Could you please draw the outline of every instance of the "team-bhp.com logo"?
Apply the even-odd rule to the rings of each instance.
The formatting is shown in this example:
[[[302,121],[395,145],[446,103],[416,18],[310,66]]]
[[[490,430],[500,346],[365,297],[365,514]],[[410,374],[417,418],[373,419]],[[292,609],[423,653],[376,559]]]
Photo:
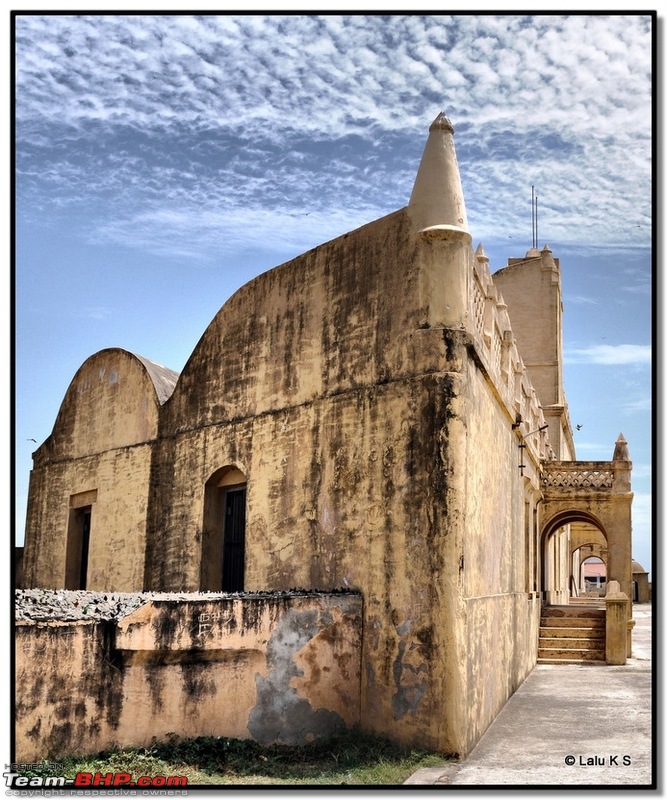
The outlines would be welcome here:
[[[23,776],[15,772],[3,772],[7,787],[13,789],[73,787],[105,787],[124,788],[129,787],[152,788],[170,788],[187,786],[187,777],[181,776],[141,776],[134,779],[131,774],[123,772],[109,773],[94,773],[80,772],[73,778],[67,778],[60,776]]]

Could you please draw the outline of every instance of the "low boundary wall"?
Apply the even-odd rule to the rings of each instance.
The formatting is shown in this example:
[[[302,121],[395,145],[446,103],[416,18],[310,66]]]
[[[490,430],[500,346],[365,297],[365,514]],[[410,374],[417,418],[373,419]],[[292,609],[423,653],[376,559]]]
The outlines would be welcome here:
[[[253,739],[263,744],[303,744],[359,723],[362,597],[353,593],[282,593],[261,595],[233,595],[194,600],[152,599],[121,619],[92,621],[17,621],[15,631],[15,659],[16,761],[29,762],[75,754],[91,754],[114,748],[146,746],[174,732],[182,737],[211,736]]]

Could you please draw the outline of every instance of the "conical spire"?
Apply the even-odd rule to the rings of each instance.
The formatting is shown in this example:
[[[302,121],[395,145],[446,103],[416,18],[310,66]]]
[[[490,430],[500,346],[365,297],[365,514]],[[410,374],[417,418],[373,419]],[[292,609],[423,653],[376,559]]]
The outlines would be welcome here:
[[[629,450],[627,442],[622,433],[620,433],[615,445],[613,457],[612,461],[630,461]]]
[[[480,262],[489,263],[489,259],[485,252],[484,248],[482,243],[480,242],[475,252],[475,255],[479,263]]]
[[[414,223],[418,230],[432,228],[468,234],[467,225],[467,218],[453,138],[454,129],[448,118],[441,112],[429,127],[429,134],[408,206]]]

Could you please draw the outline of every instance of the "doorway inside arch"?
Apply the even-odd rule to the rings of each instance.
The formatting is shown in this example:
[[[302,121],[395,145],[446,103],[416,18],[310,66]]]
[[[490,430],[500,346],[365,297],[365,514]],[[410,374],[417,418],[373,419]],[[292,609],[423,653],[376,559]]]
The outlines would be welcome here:
[[[603,595],[606,582],[607,538],[601,524],[592,516],[574,511],[556,518],[544,532],[542,548],[542,598],[545,605],[567,605],[574,602],[599,601]]]
[[[226,489],[224,495],[223,549],[222,562],[222,590],[232,592],[244,591],[245,543],[245,522],[246,486]]]
[[[603,560],[592,555],[581,562],[580,583],[580,597],[598,598],[604,596],[606,584],[606,565]]]
[[[239,592],[244,590],[245,564],[246,495],[247,489],[245,475],[235,466],[227,466],[216,471],[206,483],[204,498],[204,518],[202,534],[201,577],[200,584],[203,591]]]

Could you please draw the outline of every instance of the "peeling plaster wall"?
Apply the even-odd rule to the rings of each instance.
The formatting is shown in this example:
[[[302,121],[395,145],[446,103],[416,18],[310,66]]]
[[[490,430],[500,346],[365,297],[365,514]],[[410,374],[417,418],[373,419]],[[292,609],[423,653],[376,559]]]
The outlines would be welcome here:
[[[362,592],[366,598],[364,650],[363,726],[411,741],[439,742],[450,698],[441,692],[446,664],[442,657],[450,626],[439,595],[448,592],[446,561],[458,564],[458,558],[448,558],[442,530],[447,524],[444,430],[457,384],[451,376],[436,375],[348,392],[326,401],[254,420],[252,437],[247,436],[248,423],[209,429],[180,437],[184,445],[174,451],[187,460],[190,486],[181,499],[174,493],[171,528],[181,536],[168,558],[150,560],[180,588],[195,589],[199,576],[198,530],[203,516],[203,480],[223,463],[237,463],[248,476],[245,588],[249,591],[304,586],[325,590],[347,585]]]
[[[26,762],[72,754],[89,754],[115,747],[145,746],[174,732],[183,737],[214,736],[254,739],[262,743],[302,744],[358,724],[362,599],[357,594],[239,597],[209,601],[152,601],[118,622],[72,623],[18,623],[16,627],[16,760]]]
[[[505,305],[500,302],[486,265],[478,262],[466,234],[417,233],[405,208],[317,248],[252,280],[228,300],[205,331],[158,417],[158,425],[134,485],[122,477],[115,490],[139,498],[137,520],[147,519],[142,589],[165,591],[200,590],[210,531],[205,530],[207,486],[228,467],[241,471],[247,482],[244,581],[245,590],[333,589],[348,585],[364,595],[359,718],[363,727],[402,742],[465,755],[535,662],[537,604],[527,589],[525,508],[535,509],[536,461],[545,445],[531,439],[526,476],[520,476],[518,438],[511,426],[520,410],[524,428],[544,422],[537,396],[521,365]],[[232,727],[270,738],[281,728],[283,711],[273,703],[277,686],[290,685],[290,713],[309,735],[302,698],[291,693],[302,678],[285,662],[277,641],[265,652],[265,669],[255,669],[250,691],[267,702],[248,719],[237,720]],[[133,688],[138,702],[163,695],[163,666],[153,666]],[[161,699],[164,716],[173,727],[191,708]],[[299,641],[313,625],[304,618],[302,631],[284,630],[285,641]],[[317,724],[326,728],[336,724],[325,704]],[[55,505],[33,515],[39,526],[57,511]],[[513,650],[498,644],[499,635],[517,640]],[[77,473],[70,463],[61,490]],[[55,494],[52,485],[35,493]]]
[[[537,491],[539,472],[529,453],[519,448],[520,440],[512,429],[510,412],[496,398],[492,383],[471,359],[467,367],[465,428],[466,436],[465,540],[462,564],[466,631],[460,663],[464,665],[465,696],[469,719],[464,734],[465,750],[471,749],[514,691],[536,664],[540,606],[539,594],[531,591],[533,569],[526,541],[527,535],[537,541],[537,531],[530,528],[533,524],[530,499]],[[521,475],[520,463],[526,464]]]
[[[139,591],[143,589],[149,478],[151,462],[151,446],[147,444],[116,449],[100,454],[32,470],[23,585],[32,588],[65,588],[67,543],[71,496],[90,494],[95,498],[92,504],[87,589],[103,591]]]
[[[452,608],[461,546],[456,535],[448,535],[460,505],[460,487],[448,486],[459,444],[450,444],[449,421],[457,415],[460,375],[467,357],[463,331],[446,331],[440,318],[454,298],[449,288],[465,286],[466,259],[473,259],[472,249],[455,249],[461,258],[447,260],[452,246],[416,238],[405,209],[330,242],[251,281],[225,304],[200,340],[162,414],[154,456],[146,589],[193,590],[200,586],[205,484],[222,466],[233,465],[247,477],[245,589],[327,588],[349,586],[363,593],[365,601],[361,724],[398,740],[448,750],[455,749],[460,732],[448,717],[459,678],[450,675],[454,658]]]

